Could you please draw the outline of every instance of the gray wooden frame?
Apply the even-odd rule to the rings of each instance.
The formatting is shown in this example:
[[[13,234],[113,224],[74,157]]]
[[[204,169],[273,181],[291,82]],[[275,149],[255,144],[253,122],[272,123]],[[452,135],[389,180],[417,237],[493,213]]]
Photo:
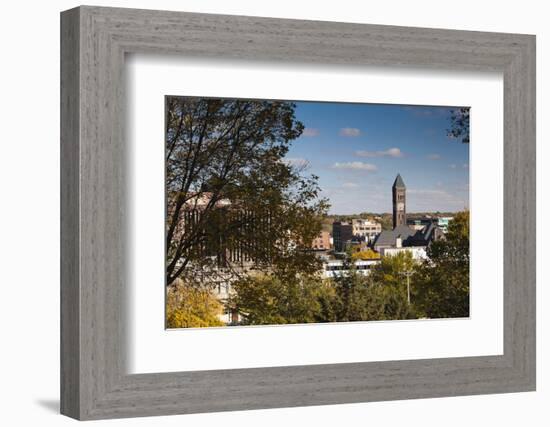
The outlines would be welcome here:
[[[61,412],[78,420],[299,406],[475,394],[529,391],[535,389],[535,36],[475,32],[156,11],[90,7],[84,6],[61,13]],[[127,277],[125,208],[124,57],[129,52],[169,53],[187,56],[284,61],[327,64],[412,66],[454,70],[488,70],[504,73],[504,355],[494,356],[359,363],[128,375],[125,370],[125,286]]]

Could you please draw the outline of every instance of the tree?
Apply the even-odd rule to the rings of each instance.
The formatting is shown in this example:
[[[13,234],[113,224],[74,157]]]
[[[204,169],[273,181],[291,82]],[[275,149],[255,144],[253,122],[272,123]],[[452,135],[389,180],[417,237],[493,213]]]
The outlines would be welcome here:
[[[249,325],[324,322],[338,322],[409,319],[418,317],[413,305],[408,305],[405,278],[399,274],[417,266],[409,252],[391,257],[383,258],[381,263],[377,265],[369,276],[365,276],[358,272],[352,263],[345,264],[343,270],[332,279],[323,279],[318,276],[297,276],[283,280],[271,274],[246,277],[234,284],[234,294],[229,304],[231,308],[239,311],[243,319],[242,323]]]
[[[351,257],[352,261],[378,259],[380,258],[380,254],[379,254],[375,251],[369,248],[369,249],[362,251],[352,253]]]
[[[199,327],[222,326],[225,324],[220,320],[220,316],[223,312],[223,307],[219,300],[212,295],[208,289],[201,289],[181,283],[168,288],[167,293],[166,316],[168,328],[182,328]]]
[[[380,305],[369,299],[369,284],[365,277],[357,271],[352,263],[345,263],[344,268],[344,272],[340,272],[332,280],[335,292],[334,298],[332,302],[333,306],[333,312],[335,313],[336,321],[360,321],[373,320],[378,317],[380,313],[378,309]]]
[[[222,268],[238,274],[234,261],[226,254],[238,252],[241,260],[245,259],[256,269],[272,268],[289,277],[297,271],[314,272],[319,266],[313,254],[303,250],[320,233],[322,217],[329,208],[326,199],[320,199],[316,175],[305,175],[305,166],[291,164],[283,159],[292,141],[302,134],[303,125],[294,118],[295,105],[289,102],[168,97],[167,101],[166,130],[166,180],[167,202],[166,245],[167,250],[166,271],[166,284],[170,284],[180,276],[192,281],[198,270]]]
[[[459,139],[460,138],[463,143],[470,143],[470,107],[462,107],[460,108],[451,110],[451,114],[450,119],[451,123],[451,127],[448,131],[448,136],[455,139]]]
[[[332,307],[330,302],[333,295],[333,291],[328,283],[314,277],[295,277],[291,279],[282,280],[274,275],[263,275],[255,277],[249,276],[235,283],[234,288],[235,294],[230,301],[230,305],[240,312],[243,324],[249,325],[305,323],[329,321],[333,318],[331,311]]]
[[[421,317],[420,313],[417,313],[415,305],[415,298],[414,274],[418,268],[418,265],[410,252],[404,251],[392,256],[386,256],[382,258],[380,263],[376,264],[371,270],[369,277],[372,284],[372,293],[383,305],[383,309],[379,318],[388,320],[397,319],[408,319]],[[408,293],[407,280],[410,280],[409,286],[411,295],[411,304],[408,303]],[[409,274],[409,278],[405,277]]]
[[[464,211],[455,215],[453,219],[449,224],[448,231],[443,240],[434,241],[428,249],[427,255],[429,259],[423,264],[416,278],[418,291],[418,306],[431,318],[467,317],[469,313],[469,211]]]

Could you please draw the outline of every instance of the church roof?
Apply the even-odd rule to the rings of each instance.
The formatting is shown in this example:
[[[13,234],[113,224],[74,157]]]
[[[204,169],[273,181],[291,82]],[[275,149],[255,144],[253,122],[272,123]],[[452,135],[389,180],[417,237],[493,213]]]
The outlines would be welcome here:
[[[401,237],[403,243],[410,237],[414,235],[416,231],[409,227],[405,225],[400,225],[392,230],[384,230],[379,234],[374,242],[374,246],[391,246],[395,245],[396,238]]]
[[[400,174],[398,174],[394,182],[393,187],[394,188],[406,188],[406,187],[402,178]]]
[[[433,234],[437,228],[433,223],[425,226],[422,230],[415,230],[405,225],[400,225],[392,230],[387,230],[383,231],[379,234],[374,242],[374,246],[395,246],[397,238],[401,238],[402,245],[406,247],[415,246],[427,246],[433,238]]]

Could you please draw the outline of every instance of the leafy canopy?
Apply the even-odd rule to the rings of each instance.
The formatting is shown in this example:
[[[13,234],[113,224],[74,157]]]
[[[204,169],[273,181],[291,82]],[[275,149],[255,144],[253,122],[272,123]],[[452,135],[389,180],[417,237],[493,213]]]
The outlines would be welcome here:
[[[316,176],[304,173],[307,165],[293,164],[284,159],[290,145],[303,132],[303,124],[294,118],[295,105],[289,102],[169,97],[167,101],[166,132],[166,161],[167,217],[166,236],[167,258],[167,285],[186,274],[188,279],[195,277],[197,271],[213,265],[237,272],[231,259],[227,259],[227,252],[238,250],[242,258],[254,263],[253,268],[273,268],[288,276],[298,271],[313,272],[320,266],[312,254],[303,250],[321,231],[321,219],[328,209],[327,200],[319,197],[319,188]],[[188,211],[196,211],[192,225],[183,221]]]
[[[457,214],[449,224],[448,231],[444,240],[434,241],[427,251],[429,259],[421,267],[416,277],[418,293],[418,304],[428,317],[434,318],[457,317],[467,317],[469,313],[469,285],[470,281],[469,266],[470,251],[469,240],[469,211],[464,211]]]
[[[222,326],[225,324],[220,320],[220,316],[223,312],[223,307],[219,300],[206,289],[201,289],[186,285],[180,283],[176,286],[169,287],[167,292],[166,315],[168,328],[182,328],[199,327]]]

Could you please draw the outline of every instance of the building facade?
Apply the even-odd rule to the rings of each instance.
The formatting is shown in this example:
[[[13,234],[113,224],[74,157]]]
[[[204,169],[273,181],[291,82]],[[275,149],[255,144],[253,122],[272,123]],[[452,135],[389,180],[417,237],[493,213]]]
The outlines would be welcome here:
[[[437,221],[438,225],[442,230],[445,234],[448,230],[449,222],[453,220],[453,217],[439,217]]]
[[[353,235],[357,237],[364,237],[367,242],[373,241],[376,236],[382,231],[382,225],[378,222],[372,221],[368,219],[353,219],[352,222]]]
[[[362,236],[355,236],[355,234],[352,238],[344,243],[344,251],[348,253],[354,253],[364,251],[369,249],[369,244],[367,238]]]
[[[324,251],[331,249],[330,237],[330,233],[326,231],[321,231],[321,233],[313,240],[312,244],[312,248],[313,250]]]
[[[427,259],[427,246],[414,246],[412,247],[405,247],[385,248],[381,250],[380,255],[384,257],[389,256],[394,256],[400,253],[409,252],[414,260],[419,261]]]
[[[335,252],[342,252],[345,250],[345,246],[346,242],[352,239],[353,235],[353,228],[351,223],[338,221],[332,224],[333,230],[333,240],[334,248]]]
[[[423,217],[421,218],[407,218],[407,225],[411,228],[417,230],[421,230],[426,226],[433,223],[437,223],[437,219],[429,217]]]
[[[350,264],[346,263],[342,260],[331,260],[323,263],[323,270],[322,274],[323,278],[335,278],[348,275],[350,271]],[[371,270],[376,264],[380,263],[380,259],[374,259],[370,260],[359,260],[354,263],[354,267],[356,272],[361,275],[366,276],[370,274]]]

